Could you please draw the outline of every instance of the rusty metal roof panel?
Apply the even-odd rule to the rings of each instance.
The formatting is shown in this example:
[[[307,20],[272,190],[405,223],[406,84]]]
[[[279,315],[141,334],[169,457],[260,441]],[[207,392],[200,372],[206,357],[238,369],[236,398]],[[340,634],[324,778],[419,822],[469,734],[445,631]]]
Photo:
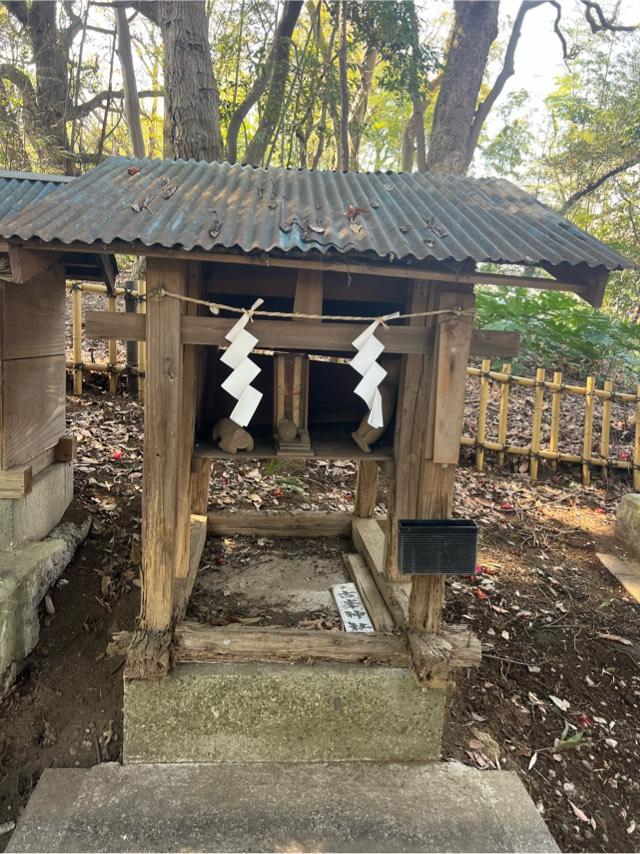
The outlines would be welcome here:
[[[583,264],[614,270],[633,266],[627,259],[504,179],[437,175],[429,173],[353,173],[277,168],[262,169],[238,164],[120,158],[115,156],[51,194],[0,220],[0,233],[3,237],[85,244],[123,242],[170,248],[211,250],[232,249],[244,252],[331,253],[406,262],[437,261],[472,261],[535,265]]]
[[[4,170],[0,170],[0,220],[14,215],[27,205],[45,197],[50,193],[73,179],[67,176],[49,175]]]

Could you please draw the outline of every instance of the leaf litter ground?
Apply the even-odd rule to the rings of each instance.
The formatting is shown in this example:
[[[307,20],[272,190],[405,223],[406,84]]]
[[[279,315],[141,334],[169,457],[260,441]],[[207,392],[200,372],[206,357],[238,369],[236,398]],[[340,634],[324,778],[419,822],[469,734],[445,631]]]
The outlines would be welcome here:
[[[567,851],[640,851],[640,806],[638,705],[640,701],[640,608],[597,561],[596,550],[609,549],[618,498],[631,487],[623,475],[584,489],[576,482],[577,468],[556,475],[543,468],[544,480],[534,487],[525,475],[491,468],[481,475],[474,471],[467,451],[457,480],[455,514],[474,518],[481,526],[480,570],[473,578],[452,578],[447,585],[446,620],[466,623],[480,636],[484,651],[482,667],[459,675],[450,696],[444,747],[445,759],[489,769],[496,766],[518,772],[561,848]],[[89,509],[95,519],[92,533],[50,595],[54,614],[43,608],[41,642],[27,661],[18,682],[0,706],[0,824],[16,821],[43,769],[52,766],[86,766],[119,759],[122,733],[122,660],[104,655],[112,632],[134,627],[139,601],[140,517],[142,411],[128,396],[109,397],[98,391],[80,399],[68,398],[69,428],[80,439],[76,473],[76,507]],[[216,463],[210,499],[211,508],[348,510],[353,500],[355,469],[351,463],[320,461],[274,466],[229,460]],[[256,553],[284,547],[263,538],[210,538],[202,561],[202,578],[250,561]],[[212,609],[198,587],[191,606],[196,616],[216,622],[249,619],[267,624],[275,615],[235,611],[233,601]],[[285,549],[321,559],[343,543],[294,540]],[[336,629],[335,613],[330,609],[295,619],[323,629]],[[385,510],[383,485],[378,510]],[[10,839],[7,833],[0,837],[0,847]]]

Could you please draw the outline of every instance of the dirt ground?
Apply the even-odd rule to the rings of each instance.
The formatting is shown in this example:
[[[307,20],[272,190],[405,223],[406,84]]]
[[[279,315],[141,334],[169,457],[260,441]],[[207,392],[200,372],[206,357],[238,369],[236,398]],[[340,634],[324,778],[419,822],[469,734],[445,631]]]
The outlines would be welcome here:
[[[638,705],[640,701],[640,609],[599,563],[595,551],[608,547],[619,496],[631,487],[623,476],[584,490],[575,480],[580,474],[568,468],[533,487],[525,475],[491,469],[480,476],[470,466],[470,457],[460,469],[455,505],[457,515],[474,517],[481,527],[480,569],[474,578],[451,578],[447,590],[447,621],[466,621],[484,643],[482,667],[459,676],[451,692],[444,749],[445,757],[484,768],[501,767],[517,771],[561,848],[566,851],[640,851],[640,806]],[[121,660],[104,655],[112,631],[133,628],[138,608],[142,413],[138,405],[126,397],[110,398],[98,391],[77,401],[69,397],[69,430],[80,437],[76,481],[77,501],[94,515],[93,531],[52,593],[55,615],[44,612],[40,644],[27,661],[14,689],[0,706],[0,825],[17,819],[44,768],[52,766],[86,766],[119,758],[121,741]],[[216,464],[211,500],[213,507],[348,509],[353,499],[354,469],[351,463],[318,462],[277,467],[233,462]],[[201,579],[229,580],[260,551],[277,559],[275,543],[238,537],[207,541]],[[232,592],[214,612],[200,583],[191,603],[192,615],[211,621],[270,620],[268,609],[242,614]],[[292,541],[286,554],[293,559],[302,547],[310,569],[336,557],[321,551],[342,548],[342,544],[320,544],[312,555],[301,541]],[[321,609],[311,616],[320,629],[336,627],[335,611]],[[293,610],[296,625],[308,617]],[[0,835],[0,850],[11,835]]]

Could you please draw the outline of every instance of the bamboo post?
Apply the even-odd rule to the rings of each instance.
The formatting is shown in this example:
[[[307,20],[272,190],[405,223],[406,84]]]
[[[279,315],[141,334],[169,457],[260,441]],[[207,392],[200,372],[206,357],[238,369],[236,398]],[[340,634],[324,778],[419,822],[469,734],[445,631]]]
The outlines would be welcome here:
[[[117,339],[109,339],[108,344],[108,362],[109,394],[116,395],[118,388],[118,375],[115,370],[117,363]],[[115,314],[116,308],[116,299],[112,296],[108,296],[108,311]]]
[[[142,403],[144,402],[145,390],[146,358],[147,348],[145,340],[138,342],[138,400]],[[142,314],[146,314],[146,280],[142,279],[137,281],[138,303],[138,312]]]
[[[595,378],[591,376],[586,379],[585,396],[584,439],[583,441],[582,464],[582,482],[584,486],[590,486],[591,478],[591,474],[590,463],[592,455],[592,447],[593,427]]]
[[[613,382],[610,380],[605,380],[603,388],[608,396],[603,399],[602,412],[602,423],[601,432],[600,453],[601,457],[606,461],[605,466],[608,473],[609,463],[610,435],[612,400],[611,396],[613,388]]]
[[[633,464],[633,487],[635,491],[640,491],[640,385],[638,384],[636,394],[636,414],[635,435]]]
[[[556,371],[553,375],[553,383],[560,387],[556,390],[552,390],[551,413],[550,442],[549,447],[550,453],[559,454],[559,437],[562,385],[562,372]],[[553,471],[557,471],[557,459],[551,459],[551,466]]]
[[[83,384],[82,347],[82,292],[80,284],[74,283],[71,288],[72,300],[72,347],[73,369],[73,390],[75,395],[82,396]]]
[[[505,363],[502,367],[502,372],[508,376],[507,380],[503,381],[500,396],[499,422],[498,429],[498,443],[504,447],[506,444],[508,421],[508,413],[510,390],[510,376],[512,368],[510,364]],[[500,467],[504,466],[505,458],[505,450],[498,451],[498,463]]]
[[[486,430],[486,425],[489,389],[489,374],[491,363],[489,359],[483,359],[481,365],[480,388],[479,408],[476,449],[476,469],[482,473],[484,465]]]
[[[539,367],[536,372],[533,418],[530,457],[530,476],[533,481],[536,481],[538,476],[539,455],[541,440],[541,433],[542,413],[544,397],[545,381],[545,370]]]

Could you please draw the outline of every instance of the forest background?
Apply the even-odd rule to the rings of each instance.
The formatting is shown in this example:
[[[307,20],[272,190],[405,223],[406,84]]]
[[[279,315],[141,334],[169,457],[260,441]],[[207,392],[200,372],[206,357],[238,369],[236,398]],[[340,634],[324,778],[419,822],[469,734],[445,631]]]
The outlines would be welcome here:
[[[212,0],[150,0],[102,2],[95,0],[1,0],[0,5],[0,169],[79,174],[112,154],[238,161],[252,165],[334,169],[431,171],[508,178],[636,262],[640,261],[640,11],[635,0],[597,3],[590,0],[363,0]],[[480,288],[477,321],[485,327],[523,332],[522,358],[567,371],[597,371],[627,381],[640,379],[640,273],[632,270],[612,274],[601,312],[564,293],[509,288]]]

